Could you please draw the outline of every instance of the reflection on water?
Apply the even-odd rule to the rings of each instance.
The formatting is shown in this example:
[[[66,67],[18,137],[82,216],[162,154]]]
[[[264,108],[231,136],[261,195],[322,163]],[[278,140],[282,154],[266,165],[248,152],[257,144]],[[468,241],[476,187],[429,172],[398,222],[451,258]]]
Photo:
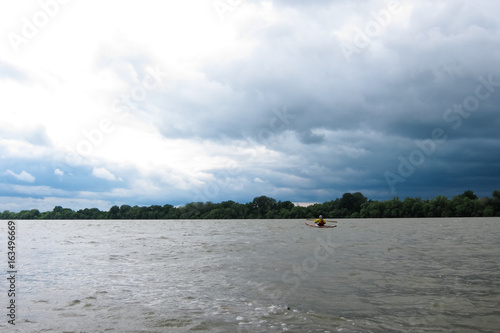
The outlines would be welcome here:
[[[302,332],[495,332],[500,325],[500,274],[499,267],[500,219],[411,219],[389,220],[341,220],[335,229],[311,229],[298,220],[185,221],[18,221],[18,317],[15,329],[2,320],[0,328],[20,332]],[[2,222],[0,228],[5,236],[6,222]],[[0,255],[5,258],[6,246],[2,246]]]

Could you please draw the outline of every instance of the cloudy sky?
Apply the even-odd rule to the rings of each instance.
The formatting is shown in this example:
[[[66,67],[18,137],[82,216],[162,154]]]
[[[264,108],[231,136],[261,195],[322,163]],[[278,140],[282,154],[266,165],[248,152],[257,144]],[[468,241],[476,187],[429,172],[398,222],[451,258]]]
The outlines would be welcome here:
[[[406,1],[360,0],[270,0],[201,0],[183,1],[119,0],[100,1],[41,0],[37,1],[0,2],[0,110],[0,211],[36,208],[46,212],[56,205],[76,209],[96,207],[107,211],[112,205],[184,204],[195,201],[227,201],[248,202],[261,195],[294,202],[324,202],[340,197],[343,193],[360,191],[369,198],[383,200],[391,198],[453,196],[472,189],[478,196],[489,196],[500,184],[500,1],[432,0]]]

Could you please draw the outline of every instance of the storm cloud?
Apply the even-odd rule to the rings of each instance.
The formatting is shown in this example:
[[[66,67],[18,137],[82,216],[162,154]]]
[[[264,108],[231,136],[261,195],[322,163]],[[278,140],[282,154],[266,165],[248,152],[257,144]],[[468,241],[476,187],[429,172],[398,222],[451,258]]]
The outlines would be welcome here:
[[[6,120],[1,124],[0,147],[3,168],[0,172],[1,204],[6,209],[48,208],[59,201],[71,203],[73,208],[119,204],[182,204],[193,201],[250,201],[261,194],[295,202],[322,202],[336,198],[347,192],[360,192],[370,198],[453,196],[472,189],[478,196],[487,196],[500,187],[500,129],[499,4],[491,1],[355,1],[244,1],[220,11],[209,1],[199,1],[195,6],[132,1],[101,3],[93,2],[63,4],[33,38],[22,37],[26,20],[37,26],[30,15],[45,10],[36,3],[19,5],[1,24],[6,36],[0,56],[0,81]],[[22,171],[32,176],[33,183],[13,184]],[[13,45],[13,35],[25,38],[28,42]]]

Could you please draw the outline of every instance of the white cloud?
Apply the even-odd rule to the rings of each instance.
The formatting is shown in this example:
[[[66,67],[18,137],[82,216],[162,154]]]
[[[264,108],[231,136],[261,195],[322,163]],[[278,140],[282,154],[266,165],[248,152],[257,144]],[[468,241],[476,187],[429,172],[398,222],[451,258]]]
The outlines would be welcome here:
[[[97,168],[95,167],[92,172],[92,175],[98,178],[100,178],[108,180],[113,181],[117,180],[117,177],[111,173],[111,172],[106,169],[102,167]]]
[[[294,206],[305,207],[312,206],[310,205],[318,204],[318,202],[293,202]]]
[[[17,179],[18,180],[25,182],[32,183],[35,181],[35,177],[23,170],[21,173],[17,174],[10,170],[6,170],[5,174],[10,175]]]
[[[211,1],[198,3],[113,0],[104,2],[90,1],[62,4],[57,14],[14,54],[7,38],[1,38],[0,89],[3,93],[0,109],[5,110],[0,127],[0,156],[6,181],[33,183],[36,178],[26,171],[28,165],[38,165],[36,180],[43,186],[5,187],[0,195],[15,191],[35,196],[71,196],[89,199],[121,200],[132,205],[140,192],[143,202],[166,200],[191,200],[197,187],[212,201],[240,198],[251,200],[251,195],[279,193],[286,199],[309,202],[362,186],[384,182],[384,170],[397,168],[397,154],[407,156],[415,147],[414,138],[425,139],[432,128],[448,126],[442,119],[444,111],[474,92],[475,76],[492,74],[495,85],[500,79],[498,72],[498,3],[484,0],[474,6],[462,0],[448,3],[423,0],[410,7],[406,0],[401,14],[393,15],[390,22],[347,62],[339,46],[341,42],[353,43],[353,25],[363,30],[372,26],[380,12],[388,9],[388,4],[380,0],[354,2],[338,1],[284,1],[242,2],[221,20]],[[500,96],[497,89],[481,106],[492,105],[462,120],[468,124],[454,134],[469,138],[474,131],[497,142],[498,105]],[[37,1],[0,5],[0,25],[2,31],[22,34],[23,17],[30,18],[41,9]],[[148,68],[158,69],[162,74],[161,84],[141,95]],[[120,114],[111,108],[126,95],[135,107],[125,106]],[[442,150],[437,151],[421,169],[441,160]],[[114,130],[104,131],[100,126],[107,117]],[[65,158],[69,151],[82,154],[81,160]],[[121,181],[119,188],[101,180]],[[99,183],[100,192],[93,192],[92,182]],[[449,139],[446,150],[452,150],[454,142]],[[487,162],[492,158],[485,152],[482,156]],[[384,193],[379,188],[372,193]]]
[[[33,196],[37,197],[54,196],[67,196],[72,194],[68,192],[60,189],[59,189],[44,185],[40,186],[15,185],[8,184],[0,184],[0,190],[4,191],[7,190],[15,193],[20,194],[31,197]]]

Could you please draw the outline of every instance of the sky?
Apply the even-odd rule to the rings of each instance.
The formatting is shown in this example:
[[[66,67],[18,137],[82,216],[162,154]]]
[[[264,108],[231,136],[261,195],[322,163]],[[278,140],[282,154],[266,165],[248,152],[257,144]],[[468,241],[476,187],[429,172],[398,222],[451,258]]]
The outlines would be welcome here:
[[[392,198],[454,196],[470,189],[481,198],[500,188],[500,1],[474,1],[288,0],[194,0],[190,1],[108,0],[0,1],[0,211],[32,209],[48,211],[57,205],[76,210],[95,207],[105,211],[114,205],[181,205],[191,202],[249,202],[260,195],[300,203],[332,201],[348,192],[360,192],[372,200],[387,200]]]

